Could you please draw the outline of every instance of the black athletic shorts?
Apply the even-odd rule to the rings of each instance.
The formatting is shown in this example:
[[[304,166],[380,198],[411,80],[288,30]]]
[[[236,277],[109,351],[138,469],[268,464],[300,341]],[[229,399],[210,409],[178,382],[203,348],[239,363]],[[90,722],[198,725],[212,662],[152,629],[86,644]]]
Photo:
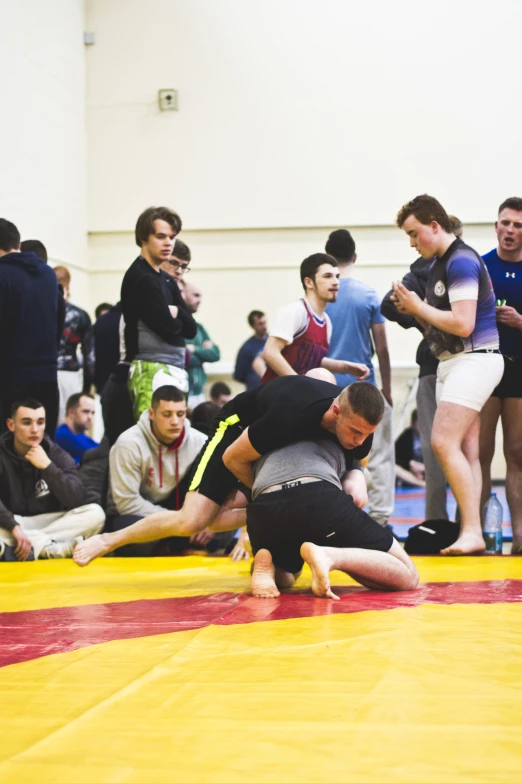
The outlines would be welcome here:
[[[247,508],[247,528],[254,555],[259,549],[266,548],[271,552],[274,564],[291,573],[297,573],[304,566],[299,547],[306,541],[322,546],[341,548],[361,548],[388,552],[394,540],[390,531],[381,526],[355,505],[351,497],[329,482],[319,481],[260,495]]]
[[[223,462],[223,455],[229,445],[235,441],[241,434],[243,430],[237,416],[232,416],[224,421],[220,421],[216,429],[202,448],[198,456],[195,460],[190,471],[188,491],[196,491],[218,504],[222,505],[228,495],[235,489],[242,489],[243,485],[237,479],[225,466]]]
[[[512,357],[504,356],[504,372],[500,382],[491,394],[492,397],[496,397],[501,399],[510,398],[522,398],[522,358],[518,357]]]

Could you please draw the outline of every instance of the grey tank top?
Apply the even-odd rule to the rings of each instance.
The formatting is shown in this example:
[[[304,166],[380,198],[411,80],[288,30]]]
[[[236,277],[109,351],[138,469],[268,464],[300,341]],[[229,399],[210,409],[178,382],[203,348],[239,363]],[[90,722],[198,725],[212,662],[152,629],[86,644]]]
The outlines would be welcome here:
[[[143,361],[162,363],[183,369],[185,369],[185,365],[186,351],[185,347],[173,346],[166,342],[151,330],[143,321],[138,320],[138,349],[135,359]]]
[[[340,446],[328,439],[313,440],[297,442],[262,456],[254,465],[254,482],[252,490],[252,496],[254,501],[258,494],[271,486],[296,480],[301,477],[310,476],[329,482],[342,489],[341,480],[345,471],[344,453]]]

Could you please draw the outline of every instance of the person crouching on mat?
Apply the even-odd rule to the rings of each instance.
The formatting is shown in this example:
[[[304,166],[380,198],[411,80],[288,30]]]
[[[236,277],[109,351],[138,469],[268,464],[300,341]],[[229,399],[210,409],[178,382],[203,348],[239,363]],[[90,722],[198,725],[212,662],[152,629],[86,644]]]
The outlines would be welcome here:
[[[341,570],[368,588],[387,591],[412,590],[418,586],[418,574],[415,566],[388,529],[383,528],[362,510],[366,499],[360,498],[361,509],[355,504],[352,496],[343,492],[343,483],[348,477],[343,451],[332,439],[324,438],[298,442],[273,451],[259,459],[254,467],[253,502],[247,506],[247,528],[254,556],[254,562],[251,580],[251,593],[258,598],[278,597],[280,588],[292,587],[306,561],[312,570],[312,590],[317,596],[340,600],[330,588],[329,571]],[[353,470],[361,468],[355,461]]]

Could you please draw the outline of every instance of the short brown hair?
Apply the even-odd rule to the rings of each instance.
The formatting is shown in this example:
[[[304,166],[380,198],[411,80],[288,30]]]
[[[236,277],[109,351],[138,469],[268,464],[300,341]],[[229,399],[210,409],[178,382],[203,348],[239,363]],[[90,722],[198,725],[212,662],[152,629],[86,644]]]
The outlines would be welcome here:
[[[80,392],[79,393],[75,393],[71,395],[68,399],[66,403],[66,414],[68,414],[69,410],[74,409],[74,410],[78,408],[80,404],[81,398],[85,396],[86,397],[94,401],[94,396],[88,393]]]
[[[191,252],[189,248],[183,241],[178,238],[176,238],[173,251],[172,256],[182,261],[191,262]]]
[[[503,202],[500,206],[498,212],[499,216],[504,209],[511,209],[515,211],[519,211],[522,212],[522,198],[516,197],[510,197]]]
[[[254,323],[255,319],[259,319],[265,317],[265,313],[259,310],[252,310],[248,315],[247,320],[250,327],[254,327]]]
[[[334,257],[323,253],[316,253],[303,260],[300,267],[300,276],[303,288],[306,292],[305,279],[310,278],[315,282],[316,275],[321,265],[328,264],[334,267],[338,267],[338,262]]]
[[[172,402],[178,403],[185,401],[185,394],[178,388],[172,385],[163,385],[155,390],[152,396],[151,402],[151,406],[155,411],[159,406],[161,401]]]
[[[383,418],[385,408],[384,397],[378,388],[372,384],[367,382],[356,382],[343,389],[338,398],[338,402],[341,409],[341,415],[348,415],[352,413],[360,416],[371,425],[376,427]]]
[[[63,266],[55,266],[54,270],[59,284],[65,287],[69,287],[71,280],[71,275],[67,267]]]
[[[434,197],[424,194],[416,197],[401,207],[397,215],[396,222],[397,226],[401,229],[408,216],[413,215],[421,224],[428,225],[433,221],[437,222],[446,233],[452,233],[451,223],[448,215],[440,203]]]
[[[139,217],[136,224],[135,233],[136,244],[140,247],[147,241],[149,236],[154,232],[154,220],[162,220],[168,223],[171,227],[174,233],[177,234],[181,231],[182,225],[181,219],[177,213],[167,207],[150,207],[143,212]]]

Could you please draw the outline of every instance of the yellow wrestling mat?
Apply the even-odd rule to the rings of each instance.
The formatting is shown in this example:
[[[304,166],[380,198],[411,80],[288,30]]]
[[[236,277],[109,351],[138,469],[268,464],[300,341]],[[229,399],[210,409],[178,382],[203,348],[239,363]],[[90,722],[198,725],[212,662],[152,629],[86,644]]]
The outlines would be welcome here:
[[[415,558],[423,585],[409,593],[377,593],[364,590],[339,572],[332,575],[342,600],[333,602],[313,597],[307,570],[295,589],[277,599],[261,600],[248,597],[249,566],[221,558],[189,557],[156,559],[105,558],[80,571],[70,560],[0,565],[0,740],[0,782],[35,783],[234,783],[241,781],[316,781],[444,783],[513,783],[522,779],[522,557]]]

